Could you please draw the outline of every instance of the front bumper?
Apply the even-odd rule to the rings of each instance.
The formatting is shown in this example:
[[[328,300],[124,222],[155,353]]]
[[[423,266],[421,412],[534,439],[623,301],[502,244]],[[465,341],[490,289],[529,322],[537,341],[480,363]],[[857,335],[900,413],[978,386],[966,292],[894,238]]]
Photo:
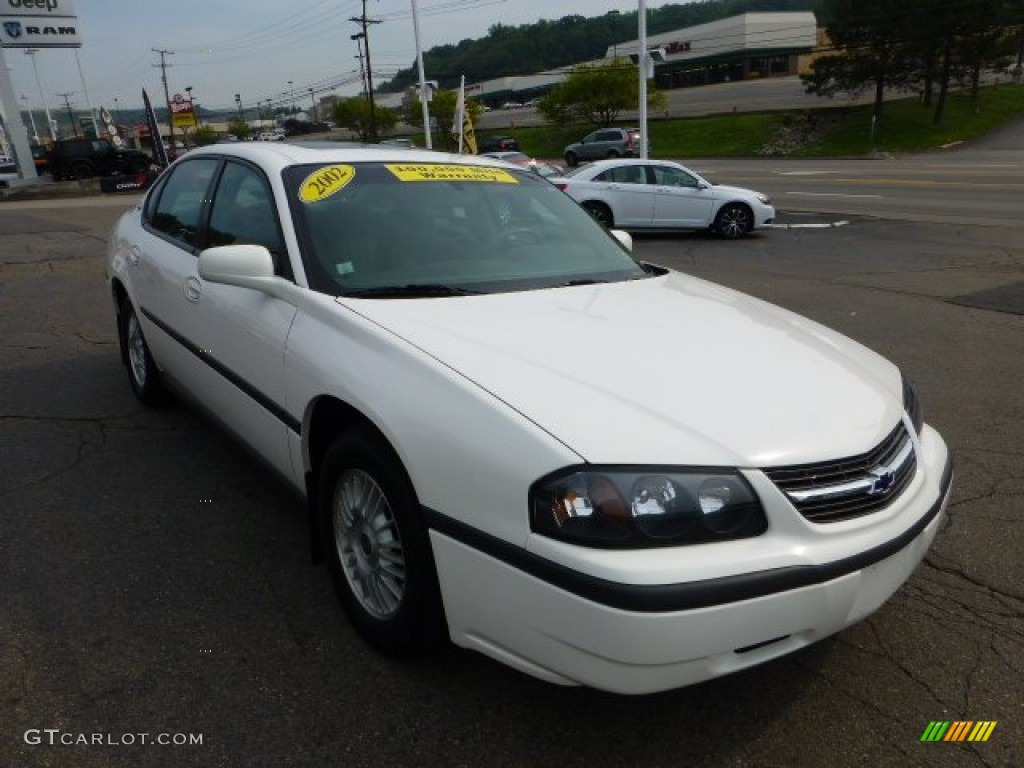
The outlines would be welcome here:
[[[943,521],[953,474],[945,445],[928,493],[919,493],[907,515],[915,520],[900,536],[841,559],[815,565],[778,569],[711,580],[694,588],[694,584],[650,585],[613,584],[605,599],[581,586],[601,580],[566,578],[563,566],[508,555],[506,547],[490,547],[431,516],[431,539],[452,639],[458,645],[478,650],[526,673],[554,683],[587,686],[625,694],[641,694],[681,687],[741,670],[794,651],[837,632],[873,613],[905,582],[926,553]],[[667,607],[674,601],[683,607],[675,610]]]

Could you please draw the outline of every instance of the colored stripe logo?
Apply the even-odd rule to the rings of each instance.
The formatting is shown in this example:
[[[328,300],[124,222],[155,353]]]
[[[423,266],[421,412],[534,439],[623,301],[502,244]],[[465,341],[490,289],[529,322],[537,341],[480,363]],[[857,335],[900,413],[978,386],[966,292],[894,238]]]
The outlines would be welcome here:
[[[923,742],[935,742],[939,741],[954,742],[983,742],[988,740],[998,721],[931,721],[926,728],[920,739]]]

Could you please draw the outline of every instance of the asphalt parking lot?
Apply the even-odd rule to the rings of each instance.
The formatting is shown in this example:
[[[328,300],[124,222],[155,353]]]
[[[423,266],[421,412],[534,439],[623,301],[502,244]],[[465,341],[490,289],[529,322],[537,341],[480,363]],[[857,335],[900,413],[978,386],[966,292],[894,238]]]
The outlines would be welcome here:
[[[1024,240],[1021,226],[979,226],[853,218],[845,226],[778,229],[735,243],[696,234],[636,237],[637,256],[738,288],[823,322],[898,361],[916,382],[929,420],[956,452],[957,472],[948,520],[927,560],[903,589],[871,619],[795,655],[728,678],[656,696],[629,698],[542,684],[472,653],[449,647],[418,663],[397,663],[368,650],[345,623],[324,570],[310,565],[304,510],[253,459],[197,413],[182,405],[146,411],[132,398],[119,358],[102,266],[105,235],[123,202],[100,201],[29,208],[0,205],[0,582],[0,683],[0,766],[476,766],[914,766],[1019,766],[1024,764],[1024,523]],[[922,733],[933,720],[997,721],[985,743],[921,743]],[[830,224],[839,216],[785,214],[787,224]],[[143,744],[139,735],[179,737],[202,744]]]

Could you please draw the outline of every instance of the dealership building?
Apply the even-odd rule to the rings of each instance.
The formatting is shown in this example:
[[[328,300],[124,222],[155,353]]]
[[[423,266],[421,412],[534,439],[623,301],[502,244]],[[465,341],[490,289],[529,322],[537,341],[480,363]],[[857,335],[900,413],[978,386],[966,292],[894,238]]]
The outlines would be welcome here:
[[[813,12],[766,12],[744,14],[701,25],[649,36],[647,43],[655,58],[655,84],[660,89],[674,89],[715,83],[794,75],[806,72],[819,44],[819,33]],[[526,76],[498,78],[466,86],[467,94],[494,107],[509,100],[522,102],[542,94],[565,80],[565,68]],[[637,53],[639,41],[635,39],[614,44],[607,49],[604,61]],[[396,106],[401,102],[401,95],[392,96]]]
[[[725,82],[796,75],[807,71],[819,41],[815,15],[810,12],[780,12],[776,13],[749,13],[697,26],[648,37],[647,46],[655,55],[655,83],[658,88],[670,89]],[[637,53],[638,39],[608,47],[606,58]]]

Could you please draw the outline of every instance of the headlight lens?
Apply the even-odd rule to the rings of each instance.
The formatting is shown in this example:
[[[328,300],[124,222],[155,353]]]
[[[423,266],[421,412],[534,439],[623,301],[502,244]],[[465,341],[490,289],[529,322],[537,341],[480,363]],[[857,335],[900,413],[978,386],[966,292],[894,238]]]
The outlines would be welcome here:
[[[902,377],[903,401],[904,408],[911,420],[916,433],[920,434],[923,427],[923,410],[915,389],[911,381],[903,373]]]
[[[766,205],[770,205],[771,201],[768,196],[761,193],[757,193],[756,197],[762,204]]]
[[[763,509],[754,491],[738,471],[731,469],[719,470],[661,469],[649,471],[588,467],[567,469],[536,482],[530,492],[531,527],[535,532],[568,542],[600,548],[635,548],[686,545],[757,536],[766,530],[767,524]]]

